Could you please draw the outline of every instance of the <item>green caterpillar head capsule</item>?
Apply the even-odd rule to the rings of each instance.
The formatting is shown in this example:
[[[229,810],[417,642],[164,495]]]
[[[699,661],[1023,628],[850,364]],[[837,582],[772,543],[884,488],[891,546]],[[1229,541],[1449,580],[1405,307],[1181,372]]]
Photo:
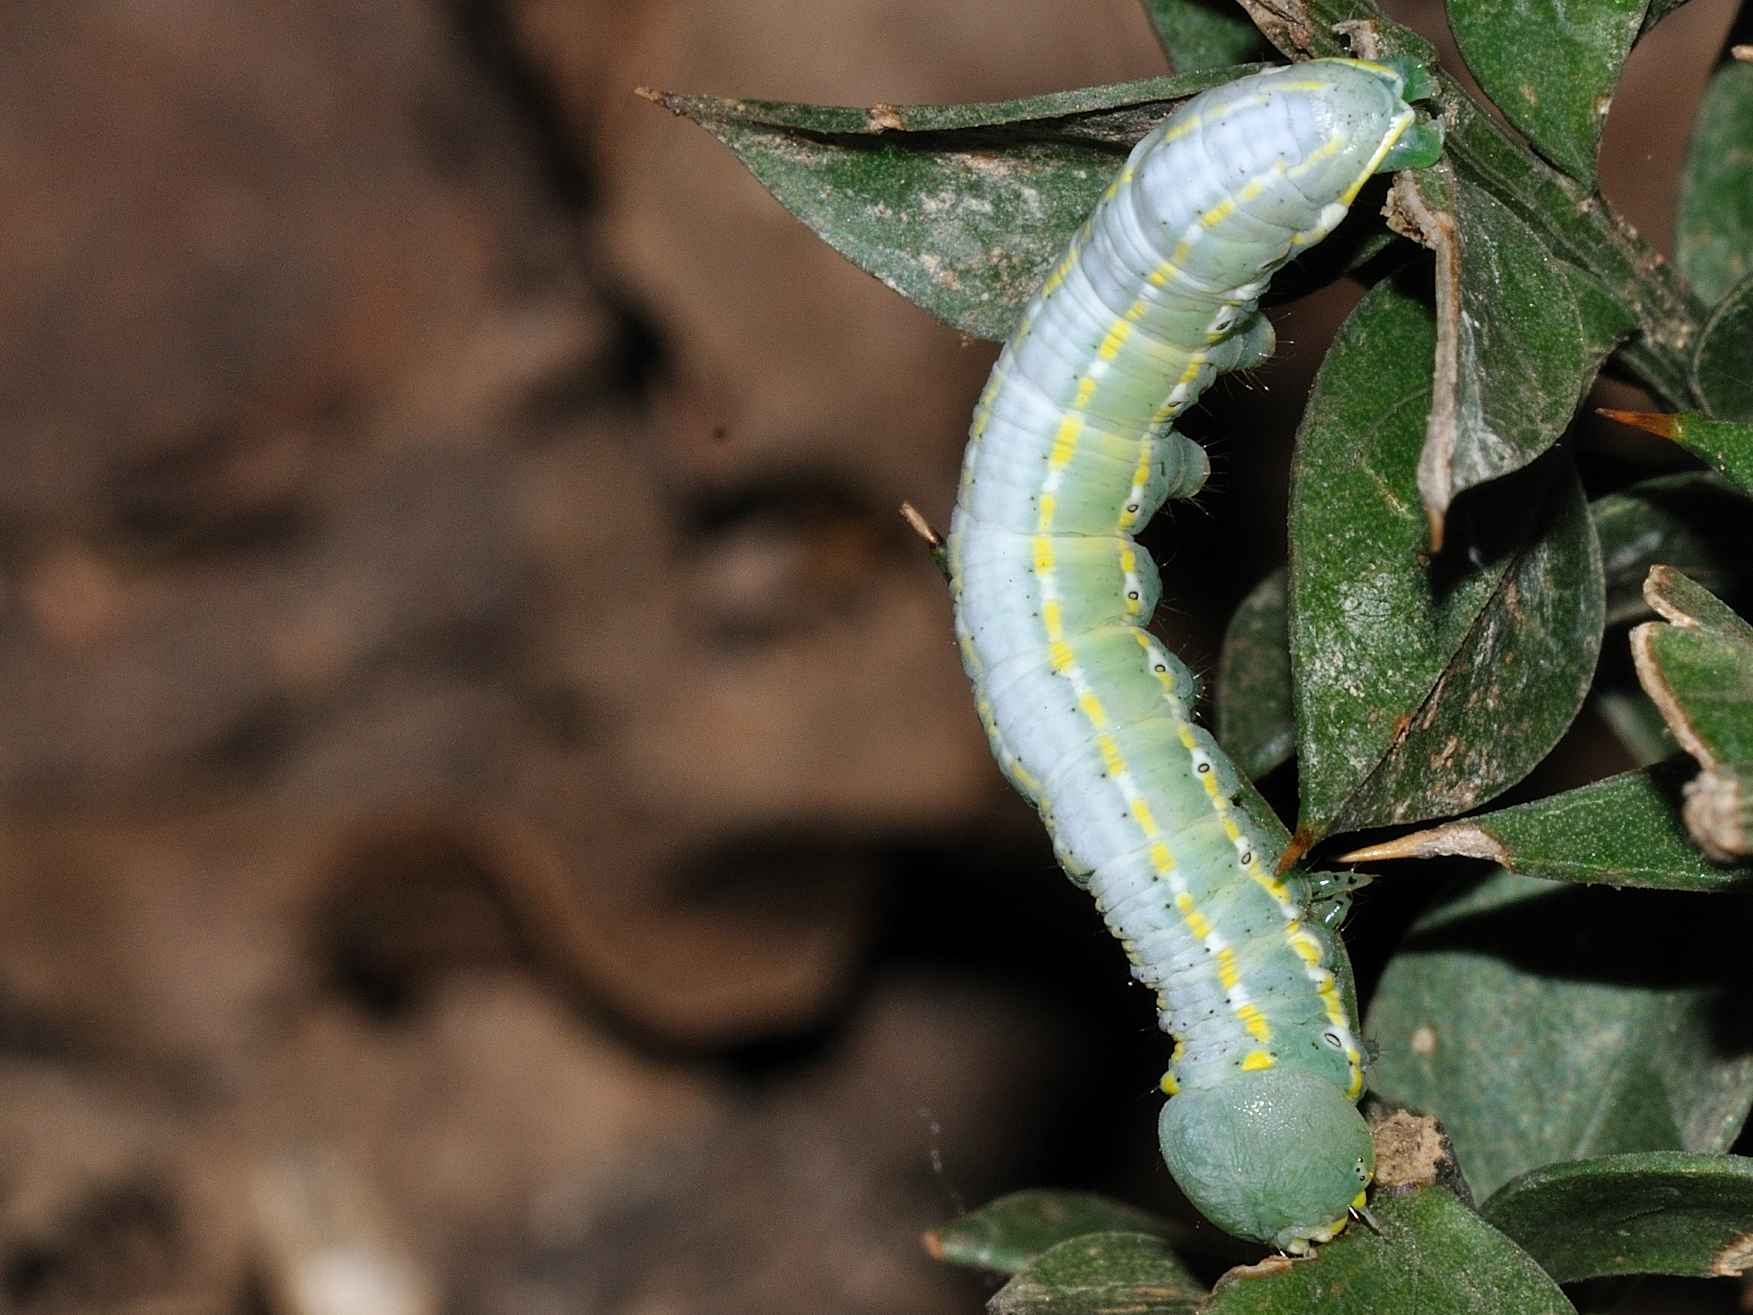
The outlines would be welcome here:
[[[1168,1100],[1159,1117],[1159,1137],[1165,1165],[1191,1203],[1210,1221],[1229,1232],[1298,1255],[1336,1235],[1348,1222],[1348,1208],[1359,1206],[1375,1167],[1369,1128],[1355,1106],[1334,1084],[1315,1074],[1282,1066],[1238,1075],[1216,1087],[1182,1092]]]

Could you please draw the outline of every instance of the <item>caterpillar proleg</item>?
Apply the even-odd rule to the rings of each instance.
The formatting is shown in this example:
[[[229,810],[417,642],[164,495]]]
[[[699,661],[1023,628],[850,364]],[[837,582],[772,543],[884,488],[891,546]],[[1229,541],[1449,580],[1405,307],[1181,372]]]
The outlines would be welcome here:
[[[1189,712],[1197,694],[1188,671],[1147,629],[1161,586],[1156,566],[1131,537],[1168,499],[1196,493],[1209,469],[1203,451],[1172,428],[1218,372],[1254,364],[1272,351],[1272,328],[1256,308],[1274,270],[1334,229],[1370,175],[1434,162],[1441,135],[1407,104],[1429,91],[1418,69],[1331,58],[1247,76],[1193,98],[1140,142],[1022,316],[975,408],[948,545],[958,640],[992,749],[1006,776],[1039,808],[1067,874],[1089,889],[1141,982],[1156,991],[1160,1026],[1175,1037],[1158,1131],[1165,1165],[1195,1207],[1227,1231],[1299,1254],[1339,1233],[1373,1177],[1371,1137],[1356,1107],[1366,1075],[1335,965],[1334,933],[1310,907],[1320,893],[1309,878],[1276,878],[1264,839],[1232,801],[1240,785],[1229,759]]]

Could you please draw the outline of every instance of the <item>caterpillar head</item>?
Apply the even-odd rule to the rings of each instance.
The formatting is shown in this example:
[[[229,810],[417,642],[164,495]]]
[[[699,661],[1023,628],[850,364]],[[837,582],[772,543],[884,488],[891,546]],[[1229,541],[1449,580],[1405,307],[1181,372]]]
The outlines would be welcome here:
[[[1328,1241],[1346,1226],[1349,1207],[1360,1205],[1375,1166],[1370,1130],[1353,1102],[1329,1081],[1313,1073],[1279,1066],[1237,1075],[1216,1087],[1185,1091],[1171,1098],[1159,1117],[1159,1137],[1165,1163],[1180,1188],[1203,1215],[1228,1232],[1296,1254],[1307,1253],[1312,1243]]]

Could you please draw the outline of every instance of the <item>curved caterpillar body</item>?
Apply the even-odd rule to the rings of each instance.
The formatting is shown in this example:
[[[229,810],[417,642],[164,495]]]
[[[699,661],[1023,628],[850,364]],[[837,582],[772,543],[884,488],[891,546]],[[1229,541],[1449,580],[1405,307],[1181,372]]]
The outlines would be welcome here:
[[[1407,105],[1428,87],[1423,72],[1352,60],[1321,60],[1246,77],[1198,95],[1142,140],[1025,312],[990,376],[973,418],[948,548],[958,639],[994,753],[1008,778],[1040,809],[1066,872],[1089,889],[1141,982],[1157,991],[1160,1026],[1176,1037],[1158,1131],[1166,1166],[1194,1205],[1227,1231],[1298,1253],[1339,1233],[1373,1175],[1372,1141],[1355,1104],[1364,1087],[1363,1061],[1336,969],[1333,933],[1309,907],[1323,894],[1308,878],[1275,878],[1268,844],[1233,802],[1241,783],[1225,754],[1189,714],[1197,692],[1188,670],[1145,630],[1159,597],[1159,573],[1130,536],[1168,499],[1197,492],[1210,469],[1202,450],[1171,427],[1219,371],[1253,365],[1272,351],[1272,328],[1256,307],[1273,271],[1335,228],[1370,175],[1434,161],[1441,137]]]

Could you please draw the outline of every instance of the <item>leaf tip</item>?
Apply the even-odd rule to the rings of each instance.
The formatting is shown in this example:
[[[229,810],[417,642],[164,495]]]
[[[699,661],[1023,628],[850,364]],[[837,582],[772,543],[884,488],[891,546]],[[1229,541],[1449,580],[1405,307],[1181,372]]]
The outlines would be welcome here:
[[[1445,518],[1444,509],[1436,507],[1427,501],[1425,508],[1427,517],[1428,536],[1431,556],[1437,555],[1442,551],[1445,535]]]
[[[1596,408],[1596,414],[1629,426],[1634,427],[1667,439],[1677,439],[1682,435],[1681,417],[1673,414],[1628,411],[1605,408]]]
[[[1486,859],[1510,867],[1512,857],[1502,843],[1479,827],[1465,824],[1452,824],[1411,833],[1393,840],[1356,849],[1340,856],[1338,861],[1364,863],[1402,859],[1456,856]]]
[[[1335,861],[1350,863],[1367,863],[1392,860],[1419,856],[1414,842],[1427,833],[1421,832],[1391,841],[1360,847],[1337,856]]]

